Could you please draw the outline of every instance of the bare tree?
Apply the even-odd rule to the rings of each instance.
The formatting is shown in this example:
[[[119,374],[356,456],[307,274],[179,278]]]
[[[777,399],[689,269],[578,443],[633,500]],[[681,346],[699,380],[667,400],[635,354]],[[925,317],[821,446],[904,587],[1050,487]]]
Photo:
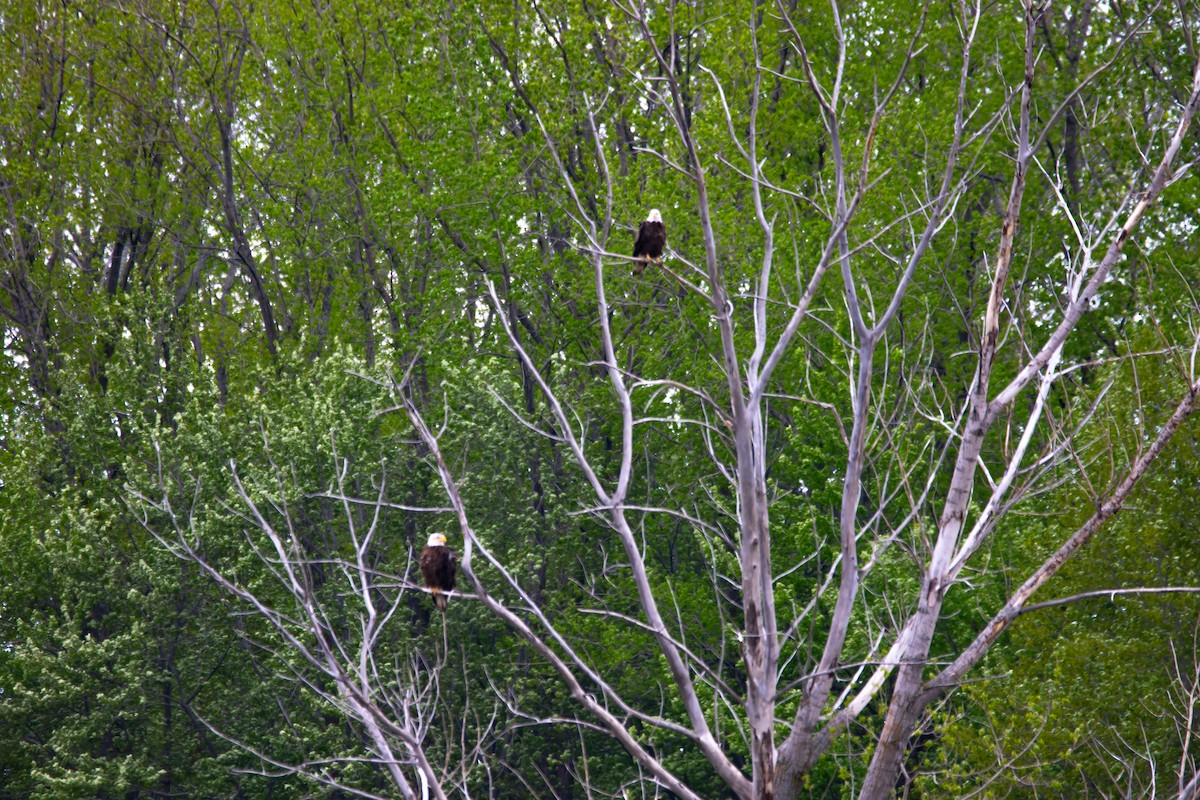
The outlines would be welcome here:
[[[381,473],[378,496],[369,506],[354,501],[345,491],[349,462],[341,459],[334,485],[321,496],[339,504],[351,545],[349,558],[332,553],[313,553],[287,499],[298,494],[285,475],[270,459],[269,445],[264,439],[273,485],[247,487],[233,461],[229,465],[233,487],[242,507],[229,510],[245,525],[246,543],[274,581],[263,585],[212,559],[198,533],[195,504],[178,507],[171,500],[184,492],[163,470],[161,454],[154,489],[149,495],[134,491],[144,527],[175,555],[197,564],[209,578],[267,624],[274,637],[257,643],[291,668],[286,678],[305,688],[325,706],[355,724],[373,761],[404,799],[447,798],[447,789],[462,785],[477,764],[481,739],[454,764],[439,770],[427,755],[427,738],[442,701],[439,682],[447,654],[444,649],[436,661],[414,651],[399,659],[379,646],[407,609],[406,593],[414,588],[409,576],[415,569],[411,553],[402,575],[390,574],[380,568],[378,535],[388,507],[386,475]],[[267,750],[234,740],[216,727],[211,730],[261,759],[266,775],[294,774],[357,796],[378,797],[342,777],[346,765],[363,758],[323,754],[301,763],[287,761]],[[487,737],[491,722],[474,727]],[[330,585],[342,599],[330,604]],[[281,588],[283,601],[274,595]]]
[[[888,697],[887,710],[859,797],[875,800],[894,793],[908,744],[932,701],[955,688],[1042,587],[1124,504],[1146,471],[1195,407],[1200,386],[1193,359],[1200,340],[1167,343],[1186,383],[1169,416],[1136,442],[1136,451],[1110,486],[1098,492],[1094,514],[1059,543],[969,644],[945,663],[932,665],[930,651],[946,598],[1007,513],[1020,501],[1046,489],[1053,467],[1081,460],[1080,434],[1095,408],[1070,425],[1051,417],[1048,398],[1078,366],[1064,360],[1064,347],[1121,261],[1124,248],[1163,190],[1187,170],[1177,163],[1200,99],[1200,64],[1183,103],[1164,115],[1163,136],[1123,198],[1109,207],[1076,208],[1043,156],[1050,132],[1087,87],[1114,65],[1146,20],[1132,22],[1113,46],[1111,57],[1039,116],[1034,114],[1039,27],[1047,7],[1030,1],[1023,5],[1023,71],[994,115],[984,116],[970,99],[983,7],[966,3],[955,5],[961,53],[951,141],[919,202],[889,222],[858,227],[858,213],[876,185],[872,144],[923,45],[923,15],[896,75],[879,91],[864,129],[847,131],[844,74],[848,40],[836,2],[832,11],[836,54],[824,80],[786,3],[774,5],[803,80],[821,109],[834,181],[822,211],[830,223],[821,255],[787,296],[775,300],[778,201],[793,194],[764,177],[757,125],[763,83],[773,73],[760,56],[760,7],[748,14],[754,43],[754,75],[747,108],[732,109],[715,74],[708,72],[740,163],[702,153],[692,130],[692,97],[681,83],[678,46],[662,47],[644,6],[614,4],[639,28],[658,68],[644,90],[670,122],[680,156],[646,150],[692,182],[702,239],[695,265],[683,251],[672,255],[683,267],[673,278],[708,302],[719,338],[724,387],[695,386],[669,377],[637,375],[624,366],[613,336],[606,267],[626,263],[613,246],[613,186],[597,115],[604,103],[589,101],[586,125],[593,141],[603,201],[584,197],[535,104],[527,100],[567,192],[594,279],[601,358],[621,423],[618,471],[606,480],[589,455],[579,420],[518,337],[493,286],[491,302],[525,371],[533,375],[554,420],[554,436],[574,458],[595,495],[594,514],[620,538],[644,619],[622,621],[650,632],[667,663],[687,724],[657,717],[632,707],[573,647],[528,597],[529,623],[493,599],[470,565],[477,550],[518,591],[519,585],[479,541],[438,441],[413,404],[404,405],[435,460],[466,541],[464,565],[475,592],[552,663],[585,711],[623,743],[652,779],[684,797],[695,796],[628,733],[630,719],[685,735],[738,797],[795,798],[805,775],[876,699]],[[740,696],[686,646],[686,633],[670,624],[652,584],[632,516],[648,511],[675,515],[700,528],[706,524],[684,506],[646,509],[629,498],[642,418],[635,410],[634,392],[665,387],[688,392],[717,423],[695,421],[708,431],[709,454],[736,495],[736,534],[725,538],[737,556],[741,617],[737,623],[746,695]],[[793,389],[773,382],[776,368],[793,350],[817,295],[830,292],[830,272],[841,277],[840,294],[851,324],[846,391],[852,400],[848,417],[839,421],[847,446],[839,514],[840,554],[821,584],[833,603],[823,643],[798,642],[807,612],[781,619],[773,588],[780,571],[772,564],[767,402]],[[936,397],[930,415],[953,443],[936,452],[928,474],[879,443],[888,425],[876,393],[879,353],[919,271],[928,270],[931,243],[947,229],[952,211],[974,179],[980,143],[1006,133],[1011,139],[1007,200],[1002,204],[996,253],[987,265],[987,299],[968,393],[957,399],[916,386],[911,395]],[[1015,250],[1030,174],[1043,172],[1075,237],[1061,275],[1064,296],[1049,325],[1028,327],[1013,282]],[[727,284],[708,187],[709,171],[719,164],[738,171],[752,200],[763,260],[752,292],[743,298]],[[894,626],[879,632],[867,657],[844,663],[864,580],[887,549],[908,542],[918,565],[916,595],[893,601]],[[892,226],[906,227],[913,243],[891,286],[871,285],[855,266]],[[744,714],[750,770],[739,770],[715,735],[697,684]],[[895,515],[862,515],[863,478],[866,470],[894,481],[883,501]],[[810,646],[816,654],[799,679],[781,687],[781,662]],[[739,349],[735,323],[743,300],[754,331],[750,354]],[[851,165],[843,142],[850,133],[861,142],[861,161]],[[1000,452],[984,451],[999,426],[1007,426]],[[796,698],[791,719],[779,720],[783,697]],[[1018,397],[1029,406],[1018,421],[1011,412]],[[712,443],[728,428],[728,453]],[[781,321],[770,309],[778,302],[789,309]],[[996,378],[1002,360],[1010,377]]]
[[[575,163],[495,39],[491,39],[546,147],[593,279],[599,370],[608,384],[620,432],[614,470],[603,469],[589,449],[587,422],[519,333],[512,306],[489,280],[490,310],[549,412],[550,430],[514,411],[520,421],[555,442],[579,469],[593,500],[585,511],[618,538],[641,616],[596,609],[606,622],[647,633],[665,662],[679,719],[632,701],[561,627],[476,531],[450,457],[401,378],[392,387],[446,493],[447,508],[457,520],[463,540],[462,567],[472,598],[509,626],[555,672],[577,706],[553,720],[602,730],[624,746],[648,782],[686,799],[700,796],[639,733],[649,727],[688,741],[734,795],[749,800],[798,797],[805,776],[874,705],[887,702],[859,797],[874,800],[892,796],[904,770],[905,751],[933,702],[954,690],[1064,564],[1116,514],[1195,407],[1200,390],[1195,361],[1200,339],[1166,341],[1154,356],[1178,367],[1181,389],[1170,413],[1130,438],[1134,452],[1095,493],[1095,509],[1083,524],[1065,534],[967,645],[943,660],[931,654],[948,593],[962,584],[1004,519],[1020,502],[1056,486],[1056,471],[1087,461],[1083,443],[1100,401],[1065,419],[1055,414],[1052,397],[1079,368],[1065,351],[1152,205],[1182,175],[1181,152],[1200,100],[1200,62],[1180,105],[1161,110],[1158,127],[1124,196],[1113,202],[1065,196],[1077,173],[1062,179],[1047,152],[1050,133],[1066,113],[1076,120],[1081,94],[1117,63],[1147,20],[1130,21],[1103,63],[1056,100],[1035,94],[1044,4],[1023,3],[1021,73],[1004,80],[1006,96],[986,107],[972,98],[980,68],[982,3],[955,3],[945,28],[957,32],[957,86],[945,147],[922,180],[924,195],[882,203],[895,211],[888,220],[862,213],[879,189],[874,147],[926,43],[928,6],[913,29],[894,75],[875,88],[865,122],[853,122],[844,81],[850,38],[837,3],[831,9],[833,61],[819,64],[793,7],[784,2],[748,9],[753,65],[745,104],[731,103],[717,73],[684,71],[671,7],[665,27],[642,5],[613,2],[640,34],[654,66],[641,89],[669,126],[672,148],[638,150],[688,181],[700,234],[694,253],[680,248],[668,258],[671,280],[703,300],[718,341],[722,385],[697,385],[680,376],[638,374],[613,331],[612,270],[631,262],[615,239],[615,204],[602,98],[584,97],[583,129],[596,169],[599,198],[581,184]],[[140,498],[173,526],[161,540],[267,619],[282,639],[335,688],[312,687],[362,727],[376,756],[404,796],[446,796],[448,776],[433,769],[423,751],[423,678],[400,676],[410,690],[395,698],[383,690],[371,650],[376,632],[394,615],[399,597],[361,558],[375,533],[350,527],[358,560],[334,562],[361,603],[362,637],[345,643],[313,596],[307,557],[238,483],[248,527],[266,534],[271,549],[260,554],[295,602],[286,614],[208,564],[160,478],[159,495]],[[895,424],[879,388],[889,342],[918,276],[936,274],[934,246],[954,232],[957,205],[979,179],[983,145],[1005,136],[1008,170],[993,254],[979,271],[986,298],[981,321],[963,312],[974,333],[968,391],[956,396],[931,378],[905,381],[900,402],[938,428],[913,456],[893,446]],[[776,607],[776,585],[789,569],[773,563],[770,404],[782,397],[832,413],[844,437],[836,560],[820,564],[819,589],[801,610]],[[694,498],[673,498],[651,507],[631,497],[643,426],[655,418],[637,411],[636,393],[670,390],[693,397],[702,418],[677,420],[699,430],[708,457],[735,500],[729,528],[694,510]],[[736,653],[745,689],[700,654],[668,593],[656,586],[636,521],[644,514],[670,515],[701,532],[735,559],[734,575],[712,566],[713,601],[725,613],[724,585],[735,586],[737,614],[704,649]],[[778,77],[803,85],[819,109],[831,182],[817,198],[771,182],[758,125],[766,85]],[[1030,324],[1030,300],[1019,291],[1016,248],[1031,180],[1039,175],[1075,237],[1061,265],[1059,302]],[[813,311],[819,297],[841,302],[848,321],[842,352],[821,355],[845,360],[845,410],[779,378],[785,361],[796,358],[807,331],[832,327]],[[760,262],[748,291],[730,283],[709,176],[718,169],[736,173],[750,201]],[[818,258],[787,274],[776,254],[797,229],[780,221],[794,202],[815,206],[826,223]],[[876,626],[865,609],[864,584],[895,549],[912,559],[912,592],[888,597],[888,624]],[[705,83],[728,133],[729,155],[705,151],[693,130],[697,89],[683,77]],[[911,241],[888,283],[863,265],[895,230]],[[765,62],[762,29],[769,12],[782,39],[789,75]],[[862,500],[869,475],[880,494],[867,509]],[[382,482],[374,511],[388,507]],[[830,609],[818,626],[818,603]],[[748,752],[745,767],[731,753]]]

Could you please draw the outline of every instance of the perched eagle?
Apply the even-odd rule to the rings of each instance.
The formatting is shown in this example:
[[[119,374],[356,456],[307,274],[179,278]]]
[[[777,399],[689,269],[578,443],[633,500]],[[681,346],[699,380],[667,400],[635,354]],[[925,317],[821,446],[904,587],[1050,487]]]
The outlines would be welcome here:
[[[426,585],[430,590],[437,608],[444,613],[447,608],[448,598],[442,593],[454,590],[455,586],[457,566],[457,558],[454,552],[446,546],[446,536],[442,533],[432,533],[420,554],[419,565]]]
[[[649,213],[648,218],[640,224],[634,243],[633,256],[636,260],[634,266],[634,275],[641,275],[647,262],[662,264],[661,258],[666,240],[666,232],[660,213],[658,209],[652,209]]]

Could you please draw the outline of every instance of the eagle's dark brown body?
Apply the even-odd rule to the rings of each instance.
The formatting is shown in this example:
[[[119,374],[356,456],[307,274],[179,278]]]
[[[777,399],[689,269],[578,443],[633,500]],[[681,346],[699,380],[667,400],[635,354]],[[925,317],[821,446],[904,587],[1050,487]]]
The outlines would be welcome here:
[[[455,553],[443,544],[435,545],[431,544],[424,547],[419,558],[419,566],[425,583],[431,591],[435,603],[440,611],[445,612],[447,607],[447,598],[444,593],[454,590],[456,581],[457,561]]]
[[[651,219],[641,222],[634,244],[633,255],[636,260],[634,266],[634,274],[640,276],[647,262],[661,263],[661,257],[665,246],[666,236],[665,227],[661,219],[653,219],[659,215],[652,212]]]

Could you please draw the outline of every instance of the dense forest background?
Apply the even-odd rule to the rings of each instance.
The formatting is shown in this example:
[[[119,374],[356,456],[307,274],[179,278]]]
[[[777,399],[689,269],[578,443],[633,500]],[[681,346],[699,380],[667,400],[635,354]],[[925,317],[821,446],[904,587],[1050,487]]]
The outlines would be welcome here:
[[[1200,188],[1188,167],[1199,157],[1196,2],[958,3],[537,0],[504,4],[190,0],[4,0],[0,23],[0,798],[627,797],[1192,798],[1196,793],[1200,639],[1200,429],[1196,423]],[[414,556],[436,529],[470,562],[444,619],[421,589]],[[669,234],[666,260],[633,277],[632,233],[651,207],[661,209]]]

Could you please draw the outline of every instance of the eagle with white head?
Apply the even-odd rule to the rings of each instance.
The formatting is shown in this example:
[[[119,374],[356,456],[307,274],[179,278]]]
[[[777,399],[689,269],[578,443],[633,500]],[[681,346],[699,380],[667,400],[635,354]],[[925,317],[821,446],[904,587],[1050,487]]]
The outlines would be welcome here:
[[[634,267],[634,276],[641,275],[647,263],[661,264],[666,240],[666,234],[665,227],[658,209],[652,209],[649,213],[647,219],[640,224],[635,240],[633,254],[635,260]]]
[[[426,546],[422,550],[419,557],[419,567],[425,582],[433,597],[435,604],[440,611],[446,612],[448,600],[446,593],[453,591],[455,587],[457,567],[457,555],[446,545],[447,539],[444,533],[435,532],[429,535]]]

